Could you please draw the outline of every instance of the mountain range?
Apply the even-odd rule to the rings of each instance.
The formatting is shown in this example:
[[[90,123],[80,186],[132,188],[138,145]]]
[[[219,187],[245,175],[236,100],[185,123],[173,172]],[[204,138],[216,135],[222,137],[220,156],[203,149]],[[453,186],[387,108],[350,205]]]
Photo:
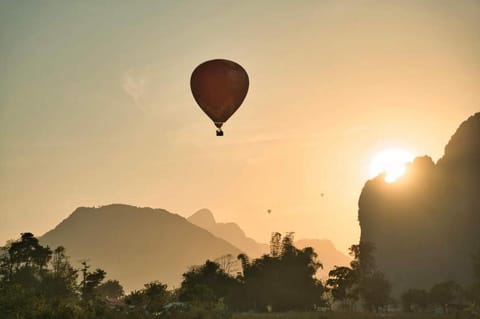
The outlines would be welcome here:
[[[235,257],[242,252],[254,258],[268,252],[270,246],[258,242],[246,236],[244,231],[234,223],[217,223],[212,213],[206,209],[200,210],[187,219],[162,209],[143,208],[120,204],[114,204],[95,208],[87,207],[80,207],[53,229],[39,238],[41,242],[51,247],[64,246],[73,264],[78,266],[79,261],[87,260],[92,268],[101,268],[107,271],[108,277],[119,280],[127,291],[142,288],[145,283],[158,280],[172,287],[178,287],[185,272],[192,266],[204,263],[208,259],[212,260],[228,254]],[[314,247],[325,269],[317,274],[324,279],[334,264],[347,265],[350,259],[336,249],[329,240],[302,240],[295,243],[300,247],[310,245]]]
[[[406,174],[393,183],[387,183],[382,175],[366,182],[359,199],[359,221],[361,229],[361,241],[371,242],[375,247],[374,256],[378,266],[392,283],[396,294],[409,288],[428,288],[441,281],[454,280],[462,284],[468,284],[472,278],[472,255],[480,251],[480,112],[461,124],[445,148],[445,154],[435,164],[429,156],[417,157],[407,169]],[[192,266],[229,254],[236,257],[241,251],[254,258],[269,252],[269,245],[250,239],[236,223],[217,223],[214,216],[208,209],[201,209],[187,219],[162,209],[142,208],[118,204],[114,204],[95,208],[80,207],[53,229],[40,238],[43,243],[53,247],[63,245],[74,263],[87,259],[92,266],[106,269],[110,278],[118,279],[127,290],[138,289],[149,281],[156,280],[166,283],[171,287],[178,287],[182,274]],[[324,266],[317,276],[325,279],[333,265],[347,265],[350,259],[335,248],[329,240],[305,239],[294,242],[297,247],[313,246]]]
[[[109,278],[118,279],[127,290],[138,289],[148,282],[158,280],[172,287],[178,287],[183,272],[187,271],[190,266],[203,263],[207,259],[213,259],[222,255],[229,254],[237,255],[241,252],[238,248],[224,240],[213,235],[206,230],[188,222],[185,218],[162,209],[142,208],[117,204],[95,208],[80,207],[53,229],[40,238],[41,242],[52,247],[61,245],[65,247],[72,261],[88,260],[93,268],[99,267],[107,271]]]
[[[231,243],[247,254],[248,256],[256,258],[269,253],[269,245],[257,242],[251,238],[247,237],[242,229],[236,223],[220,223],[216,222],[213,213],[207,209],[201,209],[189,217],[187,220],[192,223],[207,230],[216,236],[225,240]],[[294,245],[298,248],[312,247],[318,255],[319,260],[323,263],[323,269],[319,269],[317,273],[317,278],[325,279],[328,277],[328,273],[335,265],[342,266],[348,265],[351,259],[336,248],[330,240],[324,239],[302,239],[294,242]]]

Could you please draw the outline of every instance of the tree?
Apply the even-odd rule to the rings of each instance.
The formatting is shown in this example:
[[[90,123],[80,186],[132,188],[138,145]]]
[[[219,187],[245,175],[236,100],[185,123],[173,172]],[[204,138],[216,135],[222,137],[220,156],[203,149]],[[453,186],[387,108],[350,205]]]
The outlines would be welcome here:
[[[13,266],[14,268],[13,262],[9,253],[9,250],[11,246],[12,242],[13,241],[9,241],[5,246],[0,248],[0,281],[5,282],[10,282],[12,278],[12,275],[14,271]]]
[[[50,297],[54,295],[65,297],[72,297],[76,293],[77,287],[78,270],[75,269],[70,263],[64,247],[60,246],[54,250],[50,264],[51,272],[49,272],[45,279],[47,288],[46,292],[48,292]]]
[[[358,294],[356,294],[354,288],[356,283],[356,279],[354,271],[351,268],[342,266],[343,267],[335,266],[334,269],[329,272],[329,278],[326,282],[326,285],[331,293],[334,300],[339,302],[346,303],[351,309],[352,304],[348,305],[349,301],[353,303],[358,299]]]
[[[83,276],[80,286],[76,283],[79,271],[70,264],[65,248],[60,246],[52,251],[48,246],[42,246],[32,233],[23,233],[18,240],[8,242],[0,251],[0,318],[5,319],[31,318],[68,319],[101,318],[124,318],[121,314],[109,308],[104,298],[97,298],[103,293],[109,296],[118,296],[123,290],[118,282],[113,280],[102,284],[106,275],[105,271],[98,269],[92,272],[89,271],[90,266],[84,261],[82,270]]]
[[[245,270],[245,269],[249,267],[250,265],[250,261],[249,257],[246,254],[242,253],[237,256],[237,260],[239,260],[241,264],[242,270],[242,274]]]
[[[430,299],[433,304],[437,305],[442,308],[443,312],[446,314],[448,311],[448,304],[454,302],[456,298],[457,298],[461,288],[458,284],[453,281],[445,281],[447,282],[442,282],[434,285],[430,290]]]
[[[281,253],[281,240],[282,236],[281,233],[275,232],[273,232],[271,236],[270,245],[270,255],[273,257],[278,257]]]
[[[171,297],[170,293],[167,289],[167,285],[162,283],[158,281],[154,281],[144,285],[144,294],[146,298],[147,304],[146,303],[147,308],[150,312],[154,312],[161,311],[163,306],[170,301]]]
[[[390,299],[391,285],[382,272],[376,271],[373,273],[363,278],[361,284],[361,294],[366,307],[369,311],[374,310],[378,312],[380,307],[384,307],[389,303]]]
[[[38,240],[32,233],[26,232],[28,233],[22,233],[20,240],[11,242],[4,250],[5,255],[2,259],[2,264],[6,269],[9,276],[22,268],[32,268],[35,270],[42,271],[51,258],[52,252],[48,246],[44,247],[40,245]]]
[[[402,306],[405,312],[425,311],[429,304],[429,295],[427,291],[423,289],[410,289],[403,293],[401,297],[402,302]]]
[[[322,296],[324,289],[320,281],[315,278],[316,271],[323,265],[317,259],[317,255],[310,246],[301,250],[294,247],[293,242],[293,233],[289,233],[282,239],[280,233],[273,233],[271,241],[271,254],[263,256],[250,262],[245,256],[239,256],[242,261],[243,275],[238,279],[242,282],[243,310],[251,309],[264,311],[268,308],[276,311],[299,310],[307,310],[323,304]]]
[[[203,307],[207,309],[212,309],[219,300],[219,299],[215,294],[211,288],[203,284],[197,284],[184,291],[183,289],[180,300],[191,302],[197,306]]]
[[[350,291],[352,298],[361,297],[365,308],[370,311],[374,310],[374,311],[378,312],[380,308],[386,306],[390,300],[391,285],[382,272],[377,269],[375,259],[373,255],[375,248],[373,244],[367,241],[362,241],[357,245],[352,245],[349,249],[349,253],[353,258],[350,264],[351,266],[351,272],[350,277],[351,287]]]
[[[122,286],[119,282],[118,280],[108,280],[103,283],[100,284],[96,289],[97,296],[98,296],[103,299],[108,299],[117,300],[123,296],[124,294],[124,290]]]
[[[142,310],[146,303],[145,301],[144,290],[135,290],[130,293],[131,294],[126,295],[124,300],[126,304],[130,306],[134,309],[136,309],[141,308]]]
[[[3,249],[0,258],[0,313],[7,318],[36,318],[40,317],[51,318],[72,318],[77,300],[76,271],[69,263],[63,247],[58,247],[52,252],[48,246],[42,246],[32,233],[23,233],[19,240],[9,242]]]
[[[56,277],[67,278],[71,278],[74,274],[76,278],[77,271],[71,266],[65,248],[62,246],[58,246],[53,252],[51,262],[51,266],[53,273]]]
[[[353,259],[350,264],[351,268],[358,273],[358,277],[365,277],[372,274],[376,269],[376,263],[373,254],[375,250],[375,246],[370,242],[366,241],[362,241],[357,245],[352,245],[349,249],[349,255],[353,257]]]
[[[72,267],[69,261],[64,248],[62,247],[57,247],[54,251],[47,271],[43,273],[40,288],[47,299],[56,304],[71,304],[76,302],[77,298],[77,293],[78,287],[77,283],[78,271]]]
[[[0,314],[2,314],[2,318],[10,319],[23,318],[33,318],[37,315],[38,303],[39,298],[35,296],[35,292],[29,289],[26,289],[20,285],[16,284],[7,285],[3,284],[0,288]]]
[[[238,274],[241,270],[238,258],[236,260],[231,254],[227,254],[215,259],[215,261],[220,267],[220,269],[230,276],[234,276]]]
[[[224,270],[222,270],[219,264],[213,261],[207,260],[204,265],[197,267],[193,267],[187,272],[183,274],[183,279],[180,290],[179,299],[182,301],[191,301],[192,291],[196,291],[202,289],[195,286],[205,286],[212,292],[216,299],[225,298],[230,294],[231,294],[237,283],[235,279],[227,274]]]
[[[480,308],[480,252],[476,253],[472,257],[473,279],[471,285],[467,287],[467,292],[466,290],[468,300],[472,303],[472,308]]]
[[[97,298],[97,292],[96,290],[100,285],[106,276],[106,272],[103,270],[98,268],[93,272],[88,272],[89,266],[84,262],[84,268],[82,269],[83,275],[83,279],[81,283],[82,289],[82,297],[84,300],[93,299]]]

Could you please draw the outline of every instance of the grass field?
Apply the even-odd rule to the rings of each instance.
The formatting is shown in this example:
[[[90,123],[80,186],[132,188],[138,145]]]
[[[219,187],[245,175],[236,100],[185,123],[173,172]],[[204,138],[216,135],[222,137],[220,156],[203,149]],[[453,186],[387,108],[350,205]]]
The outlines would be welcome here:
[[[313,312],[288,312],[284,313],[245,313],[235,314],[231,319],[374,319],[378,318],[399,319],[461,319],[474,318],[468,316],[459,314],[443,315],[427,313],[418,313],[414,314],[402,313],[383,313],[379,314],[358,312],[329,312],[325,313]]]

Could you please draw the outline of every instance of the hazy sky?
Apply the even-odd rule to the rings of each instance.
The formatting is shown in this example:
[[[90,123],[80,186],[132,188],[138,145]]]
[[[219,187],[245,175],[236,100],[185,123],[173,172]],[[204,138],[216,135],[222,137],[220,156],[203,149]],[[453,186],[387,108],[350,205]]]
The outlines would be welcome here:
[[[4,1],[0,1],[0,243],[28,230],[40,236],[70,214],[76,207],[121,203],[162,208],[186,216],[203,207],[211,208],[219,221],[235,221],[257,240],[267,241],[272,231],[296,231],[296,237],[330,238],[342,250],[358,240],[357,199],[368,176],[368,166],[375,153],[386,147],[402,147],[417,155],[430,154],[436,161],[459,123],[480,109],[480,1],[276,1]],[[241,63],[250,75],[250,90],[243,105],[224,127],[225,137],[216,138],[214,126],[196,105],[189,90],[190,73],[200,63],[211,58],[227,58]]]

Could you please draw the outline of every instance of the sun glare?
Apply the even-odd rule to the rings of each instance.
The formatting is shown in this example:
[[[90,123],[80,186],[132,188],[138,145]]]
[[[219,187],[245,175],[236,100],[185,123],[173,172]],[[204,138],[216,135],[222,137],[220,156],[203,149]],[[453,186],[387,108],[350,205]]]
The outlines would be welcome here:
[[[389,148],[383,150],[376,154],[372,161],[370,165],[370,179],[382,173],[385,173],[385,181],[388,183],[392,183],[405,173],[407,163],[412,162],[414,157],[411,153],[403,149],[397,148]]]

